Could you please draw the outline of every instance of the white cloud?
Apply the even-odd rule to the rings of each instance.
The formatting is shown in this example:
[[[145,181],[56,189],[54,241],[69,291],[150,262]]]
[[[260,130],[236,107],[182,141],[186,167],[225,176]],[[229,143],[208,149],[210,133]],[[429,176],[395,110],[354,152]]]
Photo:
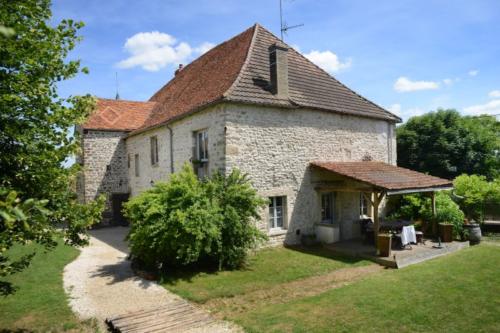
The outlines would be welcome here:
[[[204,42],[199,46],[195,48],[195,51],[200,54],[204,54],[205,53],[217,45],[214,44],[209,42]]]
[[[320,51],[314,50],[310,52],[303,55],[304,56],[323,69],[331,73],[336,72],[342,69],[345,69],[350,67],[352,63],[352,59],[347,59],[345,62],[341,62],[338,56],[334,53],[330,51]]]
[[[144,32],[138,33],[127,39],[124,48],[131,55],[126,59],[121,61],[116,65],[121,68],[130,68],[138,66],[148,71],[157,71],[171,64],[177,64],[187,62],[189,58],[195,54],[201,54],[205,52],[213,46],[213,44],[206,42],[197,47],[193,48],[187,42],[179,42],[171,35],[156,31],[151,32]]]
[[[444,83],[447,85],[451,85],[454,81],[452,79],[446,78],[448,79],[444,79],[443,82]]]
[[[468,72],[469,76],[473,76],[473,77],[478,75],[479,71],[480,70],[474,69],[476,70],[471,70]]]
[[[490,92],[489,92],[488,96],[491,98],[500,98],[500,90],[494,90]]]
[[[387,110],[399,116],[401,115],[401,104],[395,103],[397,104],[392,104],[391,106],[387,107]]]
[[[500,114],[500,99],[496,99],[484,104],[479,105],[475,105],[468,107],[464,108],[465,113],[473,115],[490,114],[494,115],[495,114]]]
[[[430,81],[412,81],[406,77],[399,77],[396,81],[394,85],[394,89],[399,92],[409,92],[423,90],[434,90],[439,88],[439,84],[438,82]]]

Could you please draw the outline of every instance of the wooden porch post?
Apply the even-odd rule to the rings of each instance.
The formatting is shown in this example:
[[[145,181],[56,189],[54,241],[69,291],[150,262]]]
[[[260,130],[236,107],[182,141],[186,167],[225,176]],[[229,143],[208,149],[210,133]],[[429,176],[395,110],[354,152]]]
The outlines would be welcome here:
[[[436,213],[436,204],[435,191],[431,192],[431,200],[432,218],[433,218],[432,225],[432,231],[433,235],[436,235],[437,233]]]
[[[375,245],[378,245],[378,237],[380,225],[379,220],[379,206],[385,195],[385,192],[377,193],[375,191],[373,206],[374,210],[373,214],[374,220],[374,231]]]

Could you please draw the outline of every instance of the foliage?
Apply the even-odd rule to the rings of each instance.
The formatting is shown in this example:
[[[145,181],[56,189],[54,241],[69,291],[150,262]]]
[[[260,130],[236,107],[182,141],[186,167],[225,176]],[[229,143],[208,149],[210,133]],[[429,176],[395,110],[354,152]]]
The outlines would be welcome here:
[[[444,192],[438,192],[436,195],[436,217],[432,217],[432,207],[431,198],[422,194],[405,195],[401,197],[398,206],[395,211],[391,214],[390,218],[394,219],[421,220],[429,222],[442,223],[451,223],[454,227],[454,237],[457,237],[462,234],[463,228],[464,214],[456,203],[451,198],[449,194]]]
[[[23,201],[19,199],[17,193],[0,187],[0,279],[19,272],[28,267],[36,252],[27,253],[19,258],[13,259],[8,256],[9,250],[13,245],[26,245],[32,242],[36,242],[45,246],[45,249],[53,249],[56,244],[56,237],[67,236],[67,243],[76,244],[83,244],[88,240],[82,237],[83,230],[100,219],[105,199],[102,197],[88,205],[72,204],[72,211],[64,214],[78,223],[65,233],[57,229],[55,225],[49,221],[57,211],[52,211],[46,208],[49,200],[39,200],[31,198]],[[0,281],[0,295],[8,295],[16,289],[12,283],[5,281]]]
[[[68,303],[68,297],[63,288],[63,277],[61,273],[66,265],[75,259],[79,253],[78,249],[65,245],[61,239],[56,239],[57,245],[50,251],[45,251],[44,245],[34,244],[25,245],[15,244],[9,251],[9,258],[19,258],[37,252],[29,267],[23,271],[5,278],[6,280],[18,286],[19,290],[14,294],[7,297],[0,297],[0,331],[5,332],[99,332],[97,322],[81,323],[73,313]]]
[[[265,202],[256,193],[245,176],[235,170],[227,177],[217,174],[204,181],[198,179],[190,166],[186,164],[180,172],[172,176],[169,182],[156,184],[150,189],[133,198],[125,204],[125,214],[131,222],[131,229],[128,238],[132,254],[140,261],[148,267],[189,265],[195,263],[206,263],[217,264],[219,268],[235,268],[241,266],[246,258],[248,250],[256,246],[265,236],[253,225],[253,219],[258,218],[258,210]]]
[[[463,174],[454,180],[455,196],[456,200],[462,209],[466,214],[467,218],[480,222],[482,222],[484,217],[484,208],[486,204],[495,204],[500,205],[500,177],[490,182],[487,181],[486,177],[477,175],[469,175]]]
[[[482,175],[490,179],[497,177],[500,171],[500,123],[492,116],[462,116],[455,110],[440,110],[436,112],[430,112],[424,115],[412,118],[397,128],[397,143],[398,165],[437,176],[452,179],[464,173]]]
[[[0,193],[2,204],[0,216],[0,235],[2,254],[1,275],[20,270],[29,263],[29,257],[16,263],[9,260],[5,252],[13,240],[24,242],[34,241],[51,247],[56,230],[55,225],[66,225],[65,234],[68,244],[85,244],[86,239],[82,233],[96,218],[103,206],[101,200],[86,206],[77,204],[75,195],[70,189],[79,166],[64,169],[63,164],[71,156],[78,153],[78,137],[71,133],[74,125],[82,123],[92,110],[96,101],[90,96],[61,98],[58,94],[57,86],[60,82],[72,78],[80,72],[87,72],[86,68],[80,69],[80,61],[66,61],[66,57],[80,39],[76,33],[84,24],[65,19],[54,27],[50,25],[51,15],[49,0],[29,0],[25,1],[1,1],[0,12]]]

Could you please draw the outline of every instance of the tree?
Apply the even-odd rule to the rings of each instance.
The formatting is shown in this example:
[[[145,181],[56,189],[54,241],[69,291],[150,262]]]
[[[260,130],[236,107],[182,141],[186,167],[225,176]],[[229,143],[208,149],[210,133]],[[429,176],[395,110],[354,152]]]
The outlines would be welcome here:
[[[485,207],[490,203],[500,208],[500,178],[498,178],[494,181],[488,182],[484,176],[472,175],[464,174],[454,179],[455,199],[466,214],[467,218],[480,222],[484,220]]]
[[[57,84],[87,70],[81,68],[78,60],[66,61],[66,57],[80,39],[77,33],[84,23],[64,20],[54,27],[49,24],[51,13],[49,0],[32,0],[20,1],[0,0],[0,278],[29,265],[29,257],[14,262],[9,259],[7,249],[15,242],[26,243],[34,240],[49,247],[54,245],[54,240],[59,234],[55,225],[66,225],[64,236],[68,243],[78,245],[86,243],[85,230],[99,218],[103,205],[103,199],[86,206],[78,204],[70,187],[79,166],[64,168],[63,163],[71,156],[78,152],[78,137],[72,135],[73,126],[83,122],[92,110],[96,101],[89,95],[63,98],[58,95]],[[8,293],[12,291],[11,285],[0,284],[0,292]]]
[[[397,143],[398,165],[412,169],[450,179],[462,174],[480,174],[491,180],[500,174],[500,123],[492,116],[461,116],[456,110],[439,110],[435,112],[430,112],[424,115],[412,118],[397,128]]]

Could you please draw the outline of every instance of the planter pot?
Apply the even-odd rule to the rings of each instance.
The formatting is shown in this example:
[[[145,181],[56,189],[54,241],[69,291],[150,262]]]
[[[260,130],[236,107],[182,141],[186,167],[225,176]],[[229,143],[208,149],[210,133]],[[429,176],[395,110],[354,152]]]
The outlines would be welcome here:
[[[441,223],[443,224],[439,224],[439,228],[441,240],[443,242],[452,242],[453,236],[453,225],[451,224],[447,224]]]
[[[481,229],[479,224],[473,223],[475,224],[464,224],[464,228],[468,230],[469,232],[469,236],[468,236],[470,244],[473,245],[479,244],[481,240],[482,236]]]
[[[389,257],[391,253],[391,249],[392,235],[382,234],[378,236],[377,241],[377,245],[378,255],[384,257]]]

